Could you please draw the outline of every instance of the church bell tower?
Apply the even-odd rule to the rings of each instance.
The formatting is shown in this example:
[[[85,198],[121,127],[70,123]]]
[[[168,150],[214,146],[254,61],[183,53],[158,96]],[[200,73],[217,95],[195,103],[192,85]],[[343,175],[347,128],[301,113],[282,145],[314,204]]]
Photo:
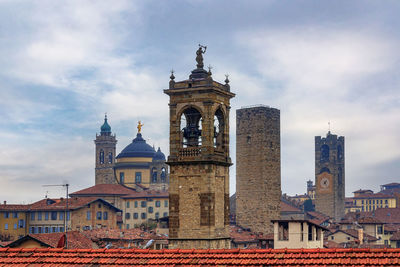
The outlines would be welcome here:
[[[96,139],[94,140],[96,149],[95,156],[95,184],[111,184],[116,183],[114,176],[114,171],[116,146],[117,141],[115,135],[112,135],[111,128],[107,121],[107,115],[105,115],[104,122],[100,129],[100,135],[96,134]]]
[[[197,68],[193,70],[187,80],[176,82],[172,71],[169,89],[163,90],[170,98],[170,155],[167,162],[170,166],[169,209],[169,248],[175,248],[188,249],[192,248],[201,249],[215,249],[230,248],[229,225],[229,168],[232,164],[229,154],[229,122],[230,100],[236,95],[230,92],[228,76],[224,84],[214,81],[210,70],[204,70],[203,57],[207,47],[200,46],[196,53]]]

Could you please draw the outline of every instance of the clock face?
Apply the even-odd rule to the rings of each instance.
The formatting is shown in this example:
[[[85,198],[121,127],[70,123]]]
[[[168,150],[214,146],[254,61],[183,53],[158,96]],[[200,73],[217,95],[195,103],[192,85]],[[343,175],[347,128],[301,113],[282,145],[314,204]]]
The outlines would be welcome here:
[[[321,188],[325,188],[324,189],[329,187],[330,182],[328,178],[327,177],[323,177],[320,181],[320,184]]]

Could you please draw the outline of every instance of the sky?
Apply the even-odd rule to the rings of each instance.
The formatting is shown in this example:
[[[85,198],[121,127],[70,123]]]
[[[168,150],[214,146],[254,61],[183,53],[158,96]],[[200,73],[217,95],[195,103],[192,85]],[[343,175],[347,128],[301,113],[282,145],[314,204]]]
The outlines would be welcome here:
[[[144,125],[142,132],[148,143],[159,147],[168,156],[169,136],[168,96],[163,93],[169,82],[170,70],[175,69],[176,81],[185,80],[195,67],[195,53],[199,43],[208,47],[204,57],[205,66],[212,65],[213,79],[222,82],[228,73],[232,92],[236,93],[230,114],[231,156],[235,164],[235,139],[236,110],[244,106],[262,104],[281,109],[281,160],[282,192],[292,195],[305,193],[307,180],[314,179],[314,136],[326,136],[329,121],[331,133],[345,137],[345,161],[346,195],[351,196],[353,191],[362,188],[378,191],[381,184],[400,181],[400,40],[400,1],[295,1],[224,1],[202,0],[176,1],[96,1],[72,0],[66,1],[40,0],[36,1],[0,0],[0,201],[11,203],[30,203],[46,196],[53,197],[65,196],[65,188],[42,186],[69,183],[72,192],[94,185],[94,140],[107,113],[112,130],[118,138],[117,152],[121,151],[135,137],[137,123],[140,119]],[[235,192],[235,165],[230,168],[230,194]]]

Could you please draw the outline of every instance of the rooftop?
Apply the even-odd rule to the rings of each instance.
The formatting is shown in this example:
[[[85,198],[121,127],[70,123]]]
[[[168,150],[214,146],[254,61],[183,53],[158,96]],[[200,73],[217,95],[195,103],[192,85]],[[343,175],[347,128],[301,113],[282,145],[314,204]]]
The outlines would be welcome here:
[[[127,195],[137,191],[134,190],[134,189],[126,187],[122,185],[118,184],[97,184],[97,185],[78,191],[70,194],[70,196],[89,195]]]
[[[326,265],[335,266],[387,266],[391,265],[396,266],[400,266],[400,249],[374,249],[364,248],[358,249],[354,248],[310,249],[235,249],[201,250],[189,249],[185,250],[181,249],[160,250],[136,249],[68,249],[70,250],[49,248],[42,249],[24,248],[0,248],[0,265],[9,265],[18,263],[22,266],[35,264],[81,266],[103,265],[126,266],[138,265],[167,266],[179,265],[194,266],[204,265],[211,266],[222,265],[261,266],[259,265],[270,266],[322,266]]]

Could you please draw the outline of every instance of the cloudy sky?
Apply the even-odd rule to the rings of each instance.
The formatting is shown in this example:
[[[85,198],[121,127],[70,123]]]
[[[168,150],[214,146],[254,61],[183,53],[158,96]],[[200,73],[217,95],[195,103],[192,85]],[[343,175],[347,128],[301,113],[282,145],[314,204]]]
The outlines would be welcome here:
[[[32,1],[0,0],[0,201],[19,203],[35,201],[45,196],[58,197],[66,193],[62,189],[41,187],[46,184],[70,183],[72,192],[94,184],[94,139],[107,111],[111,128],[118,138],[117,152],[122,150],[135,137],[137,120],[144,122],[143,134],[150,144],[158,145],[168,155],[168,98],[161,89],[167,88],[171,69],[175,70],[176,81],[186,79],[195,65],[195,51],[199,43],[206,45],[205,64],[213,66],[213,78],[222,82],[226,73],[230,75],[231,89],[237,96],[232,100],[231,125],[231,157],[235,161],[235,110],[243,106],[263,104],[281,109],[282,191],[291,194],[304,193],[306,180],[314,178],[314,135],[326,135],[330,120],[332,132],[346,137],[346,195],[360,188],[379,189],[379,185],[391,182],[400,182],[400,33],[400,1],[215,1],[211,0],[173,1]],[[231,169],[231,193],[235,192],[235,165]]]

